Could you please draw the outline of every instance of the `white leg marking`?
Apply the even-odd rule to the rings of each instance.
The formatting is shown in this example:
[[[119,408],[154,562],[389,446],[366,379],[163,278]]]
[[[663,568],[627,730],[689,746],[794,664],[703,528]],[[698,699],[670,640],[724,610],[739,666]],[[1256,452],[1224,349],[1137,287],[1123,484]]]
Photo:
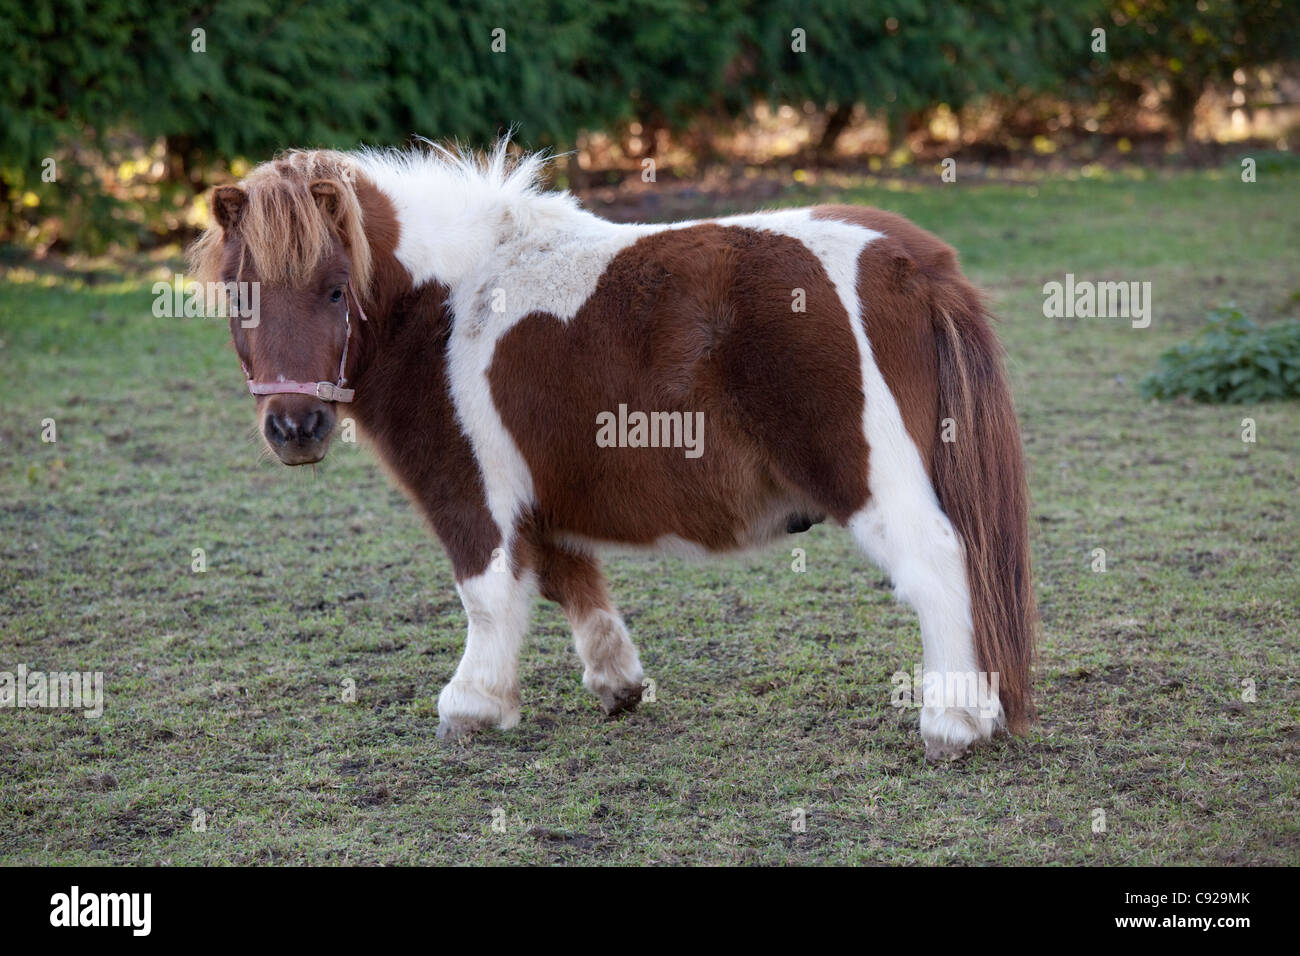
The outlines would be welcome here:
[[[925,684],[920,726],[929,759],[956,759],[972,744],[991,736],[1003,721],[995,684],[990,686],[978,672],[963,549],[947,517],[930,498],[928,483],[909,500],[873,501],[849,521],[849,528],[864,553],[891,576],[898,600],[909,603],[918,613],[923,645]]]
[[[584,665],[583,684],[592,693],[598,696],[606,713],[611,715],[635,706],[640,699],[644,675],[637,651],[620,616],[613,609],[597,609],[577,617],[569,615],[574,634],[575,648]]]
[[[442,691],[438,700],[439,721],[438,737],[455,736],[490,726],[508,729],[519,723],[520,695],[517,672],[518,654],[528,623],[537,584],[531,572],[518,579],[508,571],[489,570],[457,585],[469,622],[466,648],[452,680]]]

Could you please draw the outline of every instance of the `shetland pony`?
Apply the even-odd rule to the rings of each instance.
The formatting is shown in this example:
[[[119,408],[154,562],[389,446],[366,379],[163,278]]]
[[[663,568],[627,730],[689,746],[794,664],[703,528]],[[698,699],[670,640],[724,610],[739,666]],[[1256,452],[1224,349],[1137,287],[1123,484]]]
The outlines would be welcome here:
[[[287,465],[323,459],[342,404],[445,546],[469,621],[464,656],[438,699],[439,737],[514,726],[521,716],[517,657],[536,593],[559,603],[571,624],[586,686],[610,715],[636,706],[644,683],[639,655],[609,594],[596,554],[610,544],[707,556],[774,542],[828,518],[845,528],[919,614],[926,677],[920,729],[929,759],[953,759],[1000,729],[1021,733],[1033,716],[1030,675],[1036,625],[1021,441],[999,351],[979,294],[960,273],[953,249],[896,214],[853,206],[825,206],[659,225],[611,224],[583,210],[569,194],[542,191],[540,157],[511,158],[503,144],[485,158],[435,148],[425,152],[292,151],[212,193],[212,223],[190,251],[199,281],[260,283],[260,316],[245,320],[232,303],[231,330],[268,447]],[[980,703],[963,691],[975,675],[993,692]]]

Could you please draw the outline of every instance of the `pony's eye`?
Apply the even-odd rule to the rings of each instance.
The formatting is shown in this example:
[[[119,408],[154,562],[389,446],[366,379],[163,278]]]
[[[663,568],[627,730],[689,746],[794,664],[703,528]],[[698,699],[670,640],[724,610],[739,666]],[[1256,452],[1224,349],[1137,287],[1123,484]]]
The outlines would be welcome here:
[[[337,303],[342,299],[343,293],[342,288],[336,288],[331,294],[330,301]]]

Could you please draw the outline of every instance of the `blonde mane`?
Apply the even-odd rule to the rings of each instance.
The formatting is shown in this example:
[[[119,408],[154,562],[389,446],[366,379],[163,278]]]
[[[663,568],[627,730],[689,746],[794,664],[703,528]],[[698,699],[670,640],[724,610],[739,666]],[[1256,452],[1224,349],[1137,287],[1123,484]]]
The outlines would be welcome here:
[[[245,261],[252,258],[261,280],[269,284],[305,282],[329,251],[335,236],[343,242],[351,260],[351,281],[358,294],[368,293],[372,275],[371,249],[365,234],[362,210],[355,190],[356,163],[349,155],[329,150],[294,150],[257,166],[239,184],[248,197],[238,227]],[[203,283],[220,281],[224,231],[214,219],[188,252],[193,277]],[[323,213],[309,189],[312,182],[323,179],[335,182],[339,188],[340,205],[336,222]]]

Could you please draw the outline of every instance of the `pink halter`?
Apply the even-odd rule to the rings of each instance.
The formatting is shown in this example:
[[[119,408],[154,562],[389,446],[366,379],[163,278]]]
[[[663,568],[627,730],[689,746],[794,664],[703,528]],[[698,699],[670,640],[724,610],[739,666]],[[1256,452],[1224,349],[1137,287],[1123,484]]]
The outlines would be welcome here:
[[[347,381],[345,374],[351,334],[350,319],[350,306],[345,306],[345,344],[340,360],[338,375],[336,383],[324,382],[288,382],[260,383],[254,382],[247,366],[241,358],[241,363],[250,393],[256,396],[275,394],[307,394],[325,402],[348,403],[353,401],[356,390],[345,387]],[[347,290],[355,301],[362,321],[368,321],[360,300],[349,284]]]

